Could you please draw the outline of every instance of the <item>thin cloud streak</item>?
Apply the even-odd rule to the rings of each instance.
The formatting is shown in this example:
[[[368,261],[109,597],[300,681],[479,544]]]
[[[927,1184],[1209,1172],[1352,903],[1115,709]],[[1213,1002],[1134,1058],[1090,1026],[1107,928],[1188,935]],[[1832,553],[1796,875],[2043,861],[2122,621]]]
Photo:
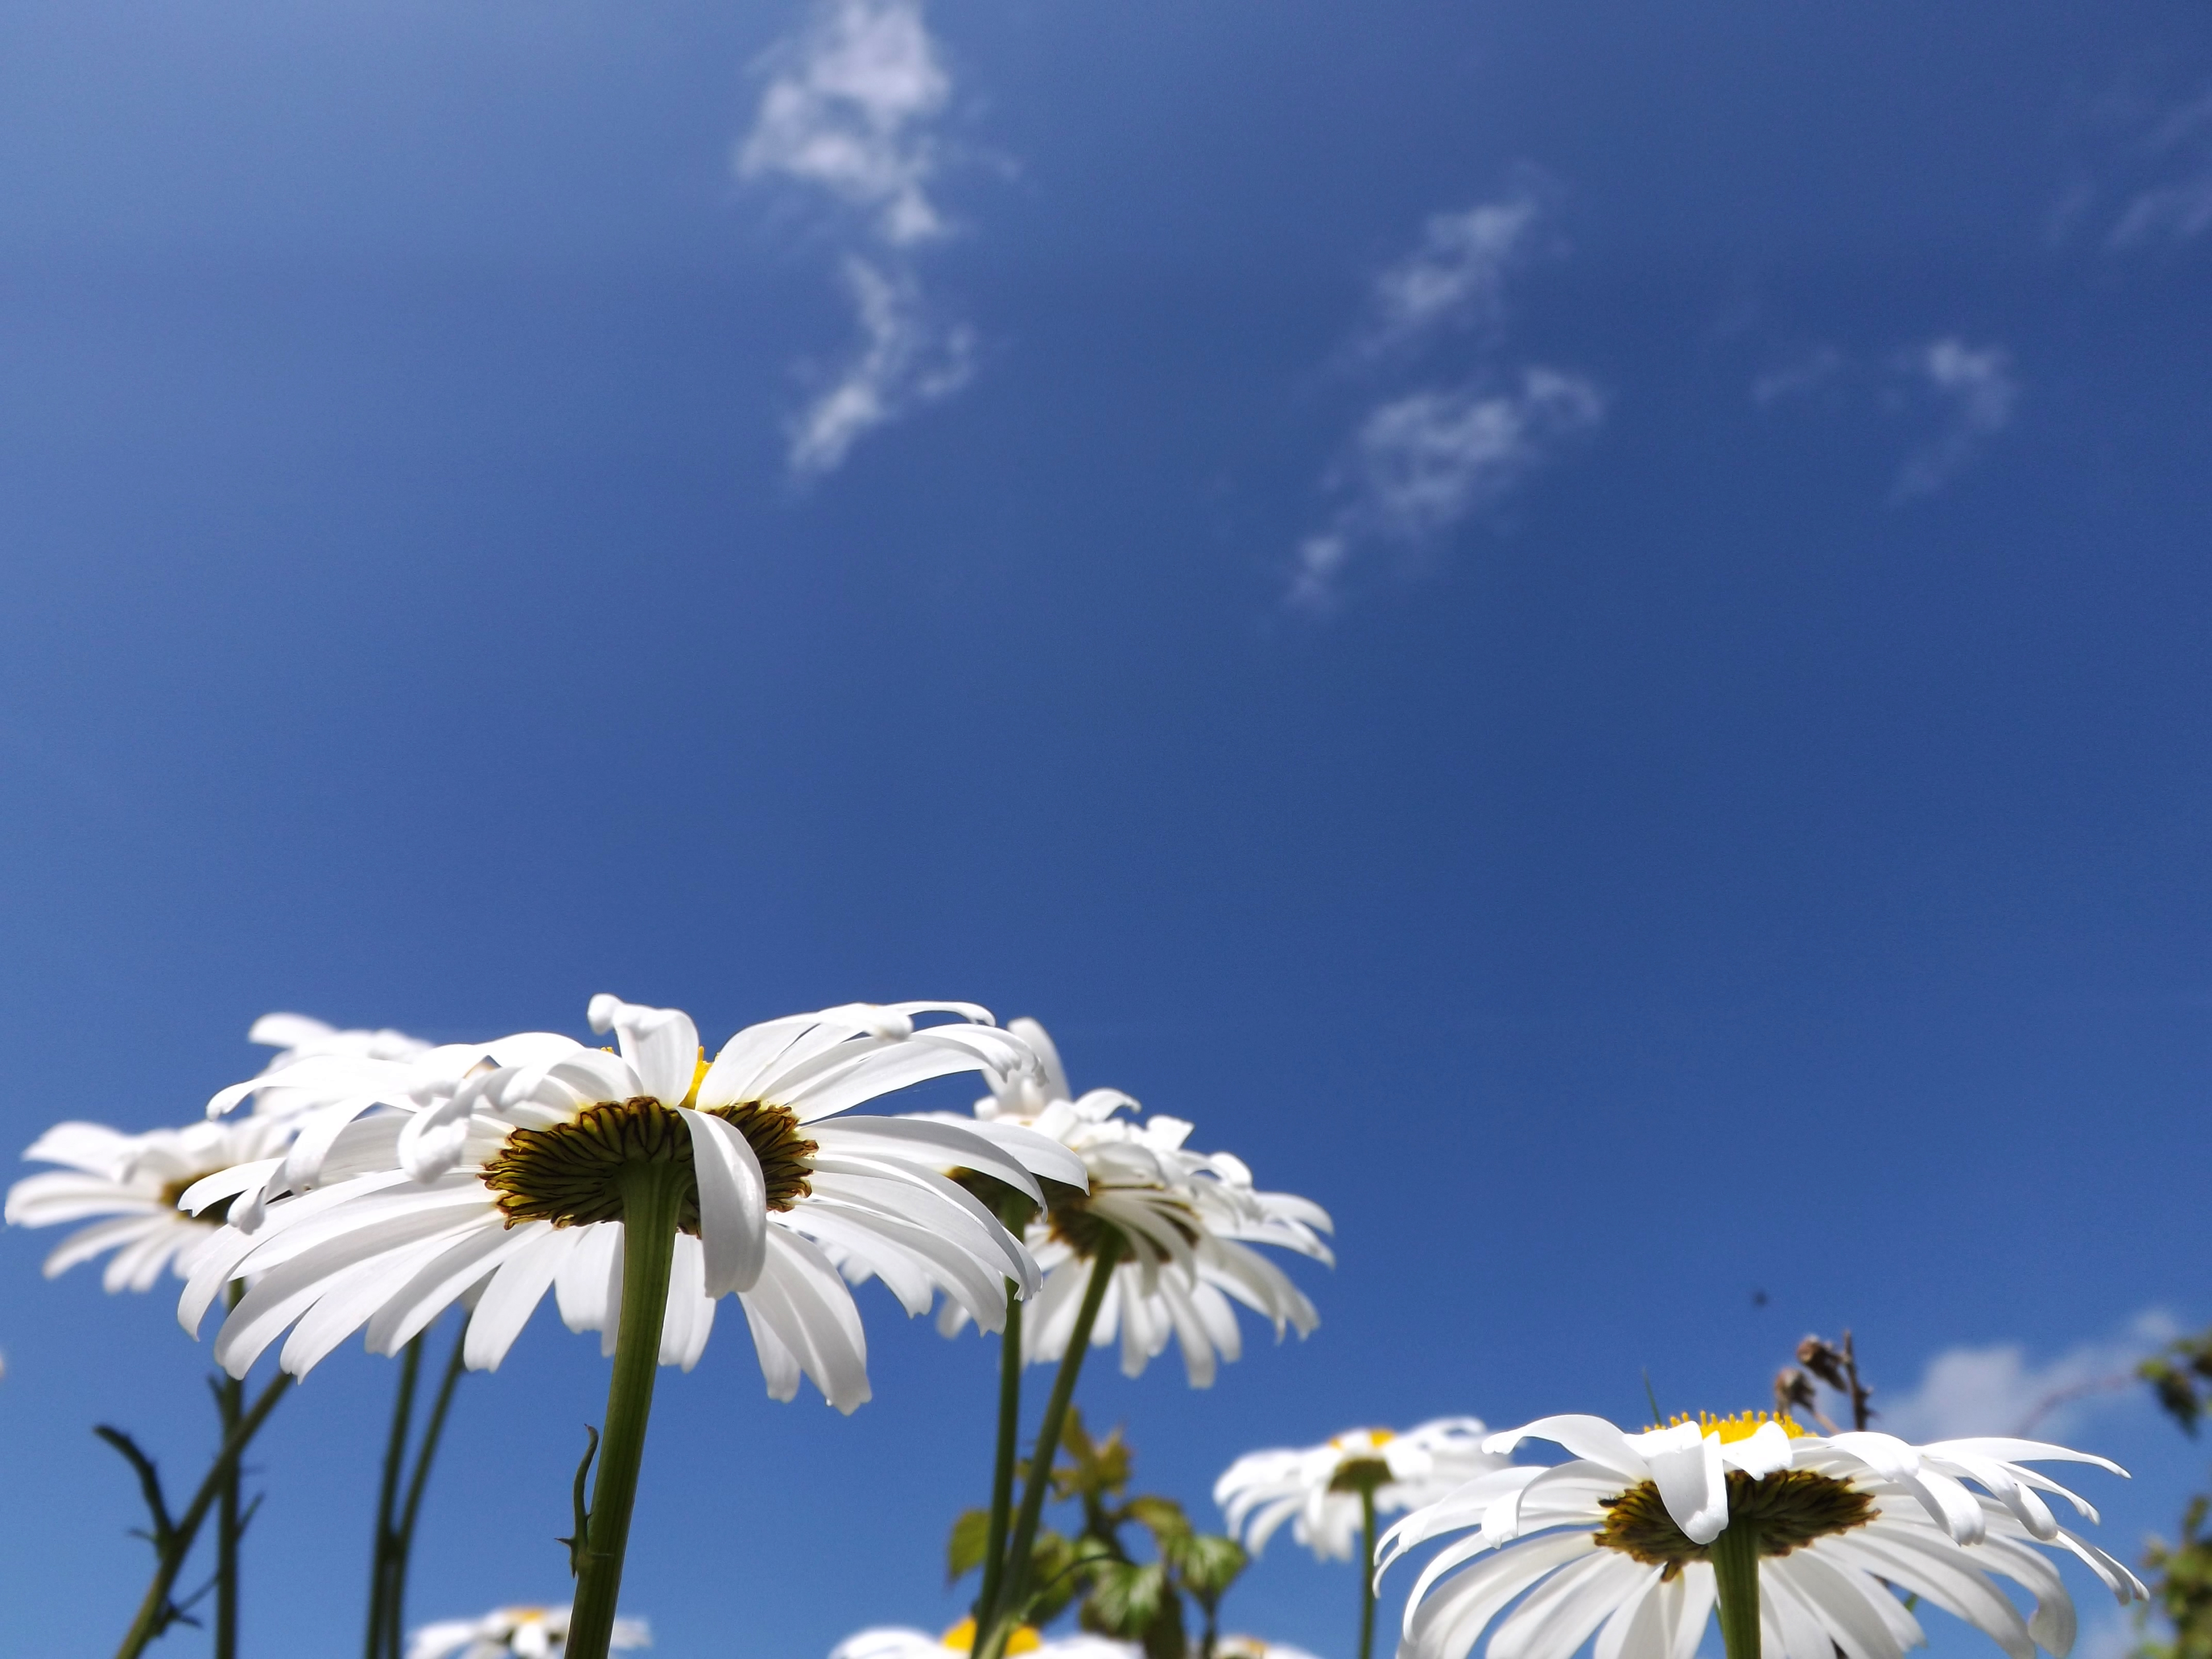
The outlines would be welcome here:
[[[1535,252],[1544,190],[1543,179],[1532,169],[1523,169],[1514,192],[1500,201],[1430,216],[1415,251],[1376,276],[1370,301],[1372,315],[1362,343],[1364,350],[1375,354],[1407,344],[1443,325],[1496,325],[1502,314],[1505,277]]]
[[[1322,483],[1337,504],[1326,526],[1304,538],[1294,551],[1283,597],[1287,608],[1312,616],[1328,615],[1340,605],[1346,574],[1363,555],[1382,547],[1418,552],[1477,515],[1496,509],[1570,445],[1602,426],[1609,400],[1595,381],[1578,373],[1540,364],[1500,365],[1507,278],[1541,252],[1556,252],[1542,175],[1523,167],[1509,193],[1497,201],[1431,216],[1413,251],[1378,274],[1352,341],[1352,358],[1374,372],[1387,360],[1433,355],[1447,331],[1476,333],[1474,368],[1380,397],[1354,424]]]
[[[2023,391],[2014,354],[2003,344],[1972,345],[1958,335],[1946,335],[1898,349],[1869,362],[1825,342],[1797,348],[1753,377],[1749,400],[1763,412],[1796,405],[1834,411],[1874,405],[1933,429],[1929,434],[1907,453],[1890,486],[1888,503],[1897,507],[1936,495],[1978,458],[1992,440],[2013,423]]]
[[[927,315],[920,292],[908,272],[888,270],[856,256],[847,260],[843,276],[856,313],[860,342],[842,372],[791,422],[788,460],[794,475],[806,480],[836,470],[860,437],[917,407],[951,396],[966,384],[974,371],[974,332],[964,325],[936,323]]]
[[[2188,241],[2212,228],[2212,87],[2207,89],[2167,112],[2144,138],[2142,147],[2147,153],[2181,169],[2184,176],[2139,191],[2122,210],[2106,241],[2114,251],[2139,247],[2154,240]]]
[[[2179,95],[2160,95],[2124,82],[2112,86],[2075,114],[2070,124],[2078,149],[2050,216],[2047,238],[2055,246],[2086,234],[2111,256],[2138,255],[2192,243],[2212,229],[2212,82]]]
[[[972,327],[942,316],[924,292],[917,262],[920,250],[953,234],[953,222],[931,192],[944,161],[935,127],[952,95],[952,78],[925,23],[921,0],[823,0],[805,25],[764,60],[769,77],[750,133],[737,148],[733,164],[740,179],[797,185],[849,216],[838,279],[854,313],[856,342],[840,368],[816,380],[813,395],[787,422],[787,465],[794,482],[810,484],[838,470],[863,438],[907,415],[954,395],[972,379],[977,351]]]
[[[2000,345],[1974,349],[1955,336],[1939,338],[1901,356],[1897,366],[1908,379],[1916,380],[1941,410],[1942,430],[1908,457],[1891,491],[1893,504],[1934,494],[1978,454],[1988,441],[2011,423],[2021,392],[2010,352]]]

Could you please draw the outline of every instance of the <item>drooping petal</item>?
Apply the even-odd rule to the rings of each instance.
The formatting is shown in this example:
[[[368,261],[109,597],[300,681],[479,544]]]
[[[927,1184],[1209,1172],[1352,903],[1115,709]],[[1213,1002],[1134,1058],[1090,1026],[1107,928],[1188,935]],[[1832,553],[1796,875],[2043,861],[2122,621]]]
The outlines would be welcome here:
[[[639,1079],[642,1092],[673,1109],[689,1100],[700,1054],[697,1030],[690,1017],[682,1011],[626,1003],[605,993],[592,997],[587,1012],[594,1031],[615,1030],[623,1056]]]
[[[750,1289],[760,1277],[766,1258],[767,1190],[758,1159],[743,1133],[725,1120],[702,1111],[685,1109],[680,1113],[690,1130],[694,1153],[704,1255],[705,1294],[713,1297]]]

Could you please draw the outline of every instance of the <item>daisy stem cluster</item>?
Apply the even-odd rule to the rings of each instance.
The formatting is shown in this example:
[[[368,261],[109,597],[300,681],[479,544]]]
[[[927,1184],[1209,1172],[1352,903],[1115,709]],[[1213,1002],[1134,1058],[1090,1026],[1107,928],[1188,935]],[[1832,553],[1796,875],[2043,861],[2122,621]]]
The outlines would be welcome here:
[[[624,1232],[623,1297],[596,1478],[583,1534],[566,1659],[605,1659],[613,1634],[623,1564],[659,1363],[659,1355],[687,1169],[679,1164],[638,1161],[624,1166],[619,1179]]]
[[[423,1336],[414,1338],[403,1349],[392,1420],[383,1465],[375,1525],[364,1659],[401,1659],[405,1594],[413,1538],[421,1504],[455,1389],[464,1369],[465,1333],[457,1333],[416,1452],[403,1498],[400,1486],[422,1355]]]
[[[178,1578],[198,1534],[246,1448],[295,1379],[282,1373],[270,1381],[225,1437],[216,1456],[185,1511],[173,1519],[168,1514],[153,1466],[123,1434],[108,1428],[100,1431],[137,1469],[153,1523],[151,1540],[158,1557],[155,1575],[117,1654],[117,1659],[134,1659],[182,1613],[172,1599]]]
[[[1104,1227],[1091,1263],[1091,1274],[1041,1422],[1019,1510],[1006,1544],[998,1578],[1004,1589],[998,1602],[979,1607],[975,1659],[1004,1659],[1006,1644],[1021,1623],[1031,1590],[1031,1556],[1068,1410],[1122,1243],[1118,1231]],[[1018,1365],[1019,1338],[1010,1332],[1012,1348]]]

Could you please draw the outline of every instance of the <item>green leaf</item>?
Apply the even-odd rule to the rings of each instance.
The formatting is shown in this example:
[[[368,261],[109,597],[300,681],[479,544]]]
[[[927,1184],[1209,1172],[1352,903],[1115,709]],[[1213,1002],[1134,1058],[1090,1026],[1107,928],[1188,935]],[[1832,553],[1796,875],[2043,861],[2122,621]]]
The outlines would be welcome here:
[[[1073,1540],[1047,1528],[1039,1534],[1033,1546],[1030,1604],[1024,1613],[1024,1621],[1041,1627],[1057,1617],[1078,1595],[1091,1587],[1090,1561],[1109,1559],[1103,1545],[1088,1537]]]
[[[1168,1548],[1168,1540],[1189,1535],[1193,1528],[1181,1504],[1171,1498],[1152,1495],[1141,1495],[1128,1501],[1122,1515],[1146,1528],[1164,1551]]]
[[[1071,1408],[1065,1421],[1060,1448],[1066,1460],[1054,1467],[1051,1485],[1054,1497],[1063,1499],[1080,1496],[1094,1503],[1125,1488],[1131,1475],[1132,1456],[1118,1427],[1101,1441],[1093,1441],[1078,1410]]]
[[[1248,1565],[1249,1554],[1235,1539],[1222,1535],[1192,1533],[1162,1547],[1184,1585],[1206,1603],[1216,1601],[1227,1590]]]
[[[1084,1627],[1101,1634],[1127,1640],[1139,1639],[1160,1616],[1163,1607],[1171,1594],[1164,1565],[1158,1563],[1139,1564],[1106,1560],[1091,1568],[1092,1589],[1081,1613]]]
[[[953,1582],[983,1564],[988,1540],[989,1511],[978,1508],[963,1512],[951,1526],[947,1545],[948,1583]]]

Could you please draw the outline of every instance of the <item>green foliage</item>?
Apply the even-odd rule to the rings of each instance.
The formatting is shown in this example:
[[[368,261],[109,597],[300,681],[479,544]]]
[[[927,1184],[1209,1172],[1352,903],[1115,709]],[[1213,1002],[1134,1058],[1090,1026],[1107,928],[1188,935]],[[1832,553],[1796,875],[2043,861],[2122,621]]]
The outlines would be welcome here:
[[[2136,1374],[2151,1386],[2160,1404],[2187,1434],[2195,1437],[2209,1401],[2212,1401],[2212,1329],[2172,1342],[2165,1351],[2141,1363]]]
[[[1126,1496],[1134,1457],[1120,1429],[1095,1438],[1072,1409],[1064,1427],[1060,1457],[1051,1472],[1051,1494],[1060,1502],[1080,1504],[1080,1523],[1072,1534],[1041,1528],[1032,1554],[1031,1593],[1024,1622],[1047,1625],[1079,1597],[1079,1621],[1086,1631],[1141,1644],[1147,1659],[1189,1659],[1185,1597],[1194,1602],[1202,1616],[1201,1659],[1212,1659],[1218,1602],[1248,1562],[1246,1553],[1232,1538],[1198,1532],[1178,1501],[1155,1493]],[[954,1580],[981,1565],[987,1542],[988,1514],[979,1509],[964,1513],[954,1523],[947,1547],[948,1569]],[[1137,1528],[1149,1545],[1149,1559],[1139,1559],[1124,1543],[1124,1532]]]
[[[2171,1548],[2154,1540],[2144,1559],[2153,1575],[2153,1601],[2172,1626],[2174,1638],[2169,1642],[2147,1641],[2137,1650],[2143,1659],[2212,1659],[2212,1540],[2202,1531],[2208,1510],[2208,1498],[2201,1494],[2192,1500],[2184,1517],[2180,1544]]]
[[[2191,1500],[2183,1517],[2179,1543],[2172,1547],[2154,1539],[2143,1558],[2149,1572],[2153,1605],[2172,1631],[2172,1640],[2147,1639],[2137,1647],[2135,1659],[2212,1659],[2212,1537],[2206,1536],[2204,1525],[2212,1500],[2201,1494]],[[2194,1437],[2212,1400],[2212,1330],[2177,1340],[2138,1366],[2136,1375],[2150,1386],[2159,1402],[2185,1432]]]
[[[983,1565],[988,1543],[989,1512],[981,1508],[965,1510],[954,1522],[947,1543],[947,1572],[949,1583]]]

